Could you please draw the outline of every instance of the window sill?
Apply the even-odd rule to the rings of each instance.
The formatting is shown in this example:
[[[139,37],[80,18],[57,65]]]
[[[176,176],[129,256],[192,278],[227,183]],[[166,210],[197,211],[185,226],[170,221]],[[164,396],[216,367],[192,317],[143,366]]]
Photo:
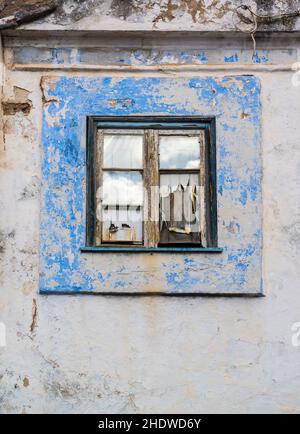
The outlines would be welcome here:
[[[178,253],[222,253],[224,248],[216,247],[203,248],[201,247],[133,247],[107,246],[91,247],[87,246],[81,248],[81,252],[96,253],[107,252],[116,253]]]

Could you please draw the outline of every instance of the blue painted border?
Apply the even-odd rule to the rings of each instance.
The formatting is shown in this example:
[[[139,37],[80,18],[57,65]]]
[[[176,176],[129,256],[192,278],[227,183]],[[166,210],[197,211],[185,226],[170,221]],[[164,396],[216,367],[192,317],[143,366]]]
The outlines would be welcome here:
[[[45,97],[42,140],[43,144],[41,233],[40,240],[40,292],[45,293],[123,293],[212,294],[261,295],[263,291],[262,280],[261,148],[261,112],[259,79],[251,76],[186,78],[132,77],[123,78],[101,77],[58,77],[44,78],[43,83]],[[222,254],[177,252],[167,254],[143,255],[113,252],[98,255],[80,250],[85,245],[86,229],[85,215],[86,155],[86,116],[144,116],[148,115],[172,117],[177,116],[216,118],[216,136],[218,203],[218,226],[219,242],[223,249]]]

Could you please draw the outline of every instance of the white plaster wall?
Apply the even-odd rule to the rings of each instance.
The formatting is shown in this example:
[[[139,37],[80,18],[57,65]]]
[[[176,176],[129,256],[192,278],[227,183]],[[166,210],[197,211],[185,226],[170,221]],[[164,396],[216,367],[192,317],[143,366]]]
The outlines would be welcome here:
[[[29,115],[18,114],[4,118],[5,141],[1,149],[0,208],[1,250],[0,299],[0,322],[5,323],[7,331],[7,346],[0,349],[0,411],[4,413],[135,412],[272,412],[295,413],[300,411],[300,349],[292,346],[292,324],[300,320],[300,273],[299,269],[300,235],[300,146],[300,87],[296,88],[291,85],[291,72],[256,71],[262,82],[263,127],[264,275],[266,297],[257,299],[227,298],[196,298],[72,296],[39,296],[38,291],[39,187],[40,177],[42,104],[40,88],[40,72],[7,71],[5,79],[5,99],[13,95],[13,85],[29,90],[33,107]],[[33,308],[35,299],[37,308],[36,315]]]

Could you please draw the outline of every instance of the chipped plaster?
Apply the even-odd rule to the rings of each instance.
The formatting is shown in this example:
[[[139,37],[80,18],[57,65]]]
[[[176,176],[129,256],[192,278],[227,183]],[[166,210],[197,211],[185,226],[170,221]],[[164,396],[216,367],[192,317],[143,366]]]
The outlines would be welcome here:
[[[299,0],[295,1],[290,0],[271,2],[248,0],[130,0],[87,0],[83,2],[76,0],[66,0],[61,2],[53,13],[46,17],[33,23],[21,27],[25,30],[58,30],[62,29],[86,31],[112,30],[117,31],[183,31],[237,31],[235,20],[235,11],[238,6],[245,4],[251,7],[253,11],[262,14],[270,14],[275,15],[299,9]],[[281,20],[277,20],[266,25],[260,25],[258,29],[267,32],[278,31],[299,31],[300,18],[294,17]]]
[[[282,38],[279,50],[271,55],[274,70],[256,69],[255,78],[260,81],[262,110],[261,137],[263,172],[262,190],[263,206],[263,273],[266,297],[253,299],[187,297],[175,298],[157,297],[47,296],[39,294],[39,219],[41,199],[42,119],[44,109],[40,84],[45,71],[19,71],[6,64],[4,94],[5,99],[12,98],[14,86],[27,89],[33,108],[27,116],[21,112],[5,117],[8,127],[1,148],[0,169],[0,230],[0,268],[0,321],[6,325],[8,346],[0,348],[0,412],[5,413],[101,413],[159,412],[172,413],[212,412],[231,413],[300,413],[299,370],[300,356],[299,347],[293,347],[291,325],[300,320],[299,281],[299,244],[297,240],[299,221],[299,177],[300,157],[298,140],[299,134],[300,90],[291,85],[291,70],[275,70],[276,66],[289,63],[287,52],[292,49],[294,58],[299,58],[299,43]],[[241,41],[229,39],[227,49],[218,58],[235,56]],[[216,70],[192,72],[194,78],[223,77],[225,72]],[[34,335],[30,334],[34,298],[37,302],[38,312]],[[64,77],[74,78],[79,74],[71,71],[52,71],[58,81]],[[140,71],[113,73],[116,81],[126,77],[140,77]],[[238,229],[237,221],[231,221],[224,227],[233,238]],[[146,264],[155,273],[159,265],[149,257]],[[211,37],[200,41],[204,50],[211,44]],[[70,44],[70,38],[60,39],[61,46]],[[87,73],[99,81],[99,71]],[[163,77],[162,72],[150,72],[151,77]],[[243,71],[249,74],[250,63],[243,64]],[[180,78],[182,73],[178,71],[170,77]],[[227,68],[235,65],[229,62]]]

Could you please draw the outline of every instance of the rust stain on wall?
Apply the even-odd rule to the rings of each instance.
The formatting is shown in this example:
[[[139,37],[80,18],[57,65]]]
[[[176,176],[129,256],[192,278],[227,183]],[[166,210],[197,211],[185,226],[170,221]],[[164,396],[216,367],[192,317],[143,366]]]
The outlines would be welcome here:
[[[171,1],[173,0],[168,0],[168,2],[166,6],[161,12],[153,21],[154,25],[155,25],[160,21],[166,22],[167,21],[172,21],[176,17],[174,14],[175,10],[179,9],[178,8],[178,5],[175,4]]]
[[[32,319],[30,327],[30,331],[31,335],[33,334],[35,330],[37,325],[38,311],[37,306],[36,299],[33,299],[32,306]]]
[[[26,389],[28,387],[30,383],[28,377],[25,376],[23,379],[23,385]]]
[[[231,10],[232,5],[231,1],[227,1],[223,4],[218,0],[214,0],[209,4],[204,0],[183,0],[179,2],[176,0],[169,0],[165,6],[160,6],[162,10],[161,12],[152,22],[156,25],[160,21],[166,22],[176,19],[175,11],[184,13],[188,13],[192,18],[193,22],[195,23],[199,21],[204,22],[209,22],[213,19],[209,16],[213,13],[217,18],[221,18],[227,13]]]

